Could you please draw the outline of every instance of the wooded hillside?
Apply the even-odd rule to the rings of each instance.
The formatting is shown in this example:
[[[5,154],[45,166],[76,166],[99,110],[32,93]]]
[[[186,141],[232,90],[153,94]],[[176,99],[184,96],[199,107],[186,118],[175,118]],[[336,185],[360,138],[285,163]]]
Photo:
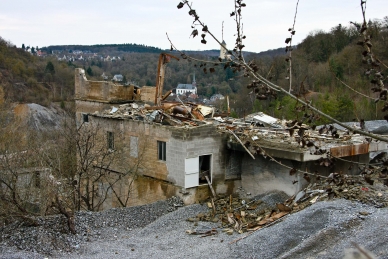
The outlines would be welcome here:
[[[4,93],[4,98],[12,102],[33,102],[46,105],[53,101],[69,101],[73,99],[74,85],[73,72],[75,67],[84,67],[90,80],[103,80],[101,76],[104,72],[110,79],[116,74],[122,74],[126,81],[142,86],[146,85],[151,86],[155,85],[158,56],[162,49],[134,44],[122,44],[83,46],[52,46],[40,49],[55,53],[42,58],[32,55],[6,41],[0,40],[0,80]],[[363,65],[362,47],[357,45],[358,35],[355,23],[347,26],[337,25],[327,32],[321,31],[313,31],[294,49],[292,58],[293,92],[312,101],[314,106],[328,114],[343,121],[348,121],[360,117],[367,120],[379,118],[381,107],[375,103],[376,94],[371,90],[372,85]],[[191,83],[195,72],[199,95],[207,98],[216,93],[230,96],[234,117],[257,111],[262,111],[277,117],[291,118],[295,116],[295,102],[286,96],[279,95],[275,98],[258,102],[246,87],[250,81],[239,72],[229,67],[211,66],[202,62],[189,61],[176,52],[171,52],[181,60],[174,60],[167,65],[165,81],[165,90],[173,89],[180,83]],[[261,53],[245,53],[245,60],[254,59],[261,73],[275,83],[288,89],[288,66],[284,49],[280,48]],[[388,29],[388,16],[383,19],[370,21],[368,27],[371,31],[374,51],[387,73],[388,55],[387,43]],[[191,56],[204,61],[217,61],[217,50],[200,52],[187,52]],[[89,53],[90,59],[84,55],[84,60],[57,60],[63,56],[73,55],[75,50]],[[108,55],[119,58],[112,61],[103,60]]]

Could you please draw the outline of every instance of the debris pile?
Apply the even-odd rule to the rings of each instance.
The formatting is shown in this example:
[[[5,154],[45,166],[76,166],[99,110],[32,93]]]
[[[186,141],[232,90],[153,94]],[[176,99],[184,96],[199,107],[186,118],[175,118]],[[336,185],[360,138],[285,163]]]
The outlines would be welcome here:
[[[281,202],[276,203],[276,206],[271,206],[257,198],[250,199],[231,196],[208,200],[207,205],[209,209],[207,213],[200,213],[194,217],[186,219],[191,222],[194,222],[194,226],[198,226],[198,221],[207,221],[221,224],[220,227],[228,234],[249,232],[258,230],[269,226],[276,223],[282,218],[288,214],[297,212],[319,201],[327,201],[341,198],[366,204],[371,205],[377,208],[388,207],[388,188],[384,183],[386,177],[385,173],[368,171],[371,174],[352,176],[343,174],[333,173],[324,179],[314,179],[316,183],[310,183],[307,188]],[[204,231],[196,229],[185,231],[189,234],[195,234],[204,236],[213,235],[217,233],[216,229],[208,229]]]
[[[354,145],[368,143],[370,142],[364,137],[358,134],[349,135],[347,131],[336,130],[335,136],[328,133],[320,133],[320,131],[310,128],[306,125],[299,126],[304,129],[295,130],[285,127],[284,128],[278,127],[258,127],[251,124],[246,125],[239,122],[239,120],[235,119],[231,122],[224,118],[224,123],[218,125],[218,131],[223,132],[230,133],[232,130],[235,134],[235,138],[239,138],[246,148],[247,147],[252,154],[263,154],[263,150],[260,148],[277,148],[285,150],[290,150],[294,151],[298,150],[304,152],[306,151],[314,155],[321,155],[329,153],[331,148],[347,145]],[[235,141],[232,137],[230,141]]]
[[[58,253],[65,253],[72,252],[79,249],[81,245],[87,242],[115,237],[120,230],[130,231],[134,229],[141,228],[153,222],[162,216],[176,210],[179,207],[183,205],[182,199],[174,196],[164,201],[160,201],[150,204],[138,206],[122,208],[117,208],[99,212],[83,211],[79,211],[75,213],[76,235],[69,233],[66,218],[62,215],[56,215],[36,218],[39,226],[28,226],[22,221],[16,221],[11,224],[0,227],[0,259],[1,257],[1,251],[6,247],[15,247],[21,250],[30,251],[50,255],[54,255]]]
[[[275,221],[288,214],[289,212],[280,211],[277,209],[277,205],[289,196],[282,192],[274,192],[270,194],[261,195],[251,199],[238,197],[238,195],[222,196],[215,200],[211,199],[206,202],[209,209],[208,213],[200,213],[193,217],[186,219],[190,222],[194,222],[195,230],[187,230],[185,233],[205,236],[217,234],[218,229],[206,229],[206,231],[197,227],[199,221],[206,221],[215,223],[219,223],[223,231],[230,235],[235,232],[242,233],[259,229]],[[271,200],[262,200],[261,197],[270,197],[272,196],[275,198]]]
[[[240,142],[251,156],[258,154],[266,155],[263,149],[267,147],[293,151],[298,150],[302,152],[308,151],[314,155],[324,155],[330,152],[331,148],[348,145],[366,144],[370,142],[368,139],[358,134],[352,134],[347,131],[341,130],[332,125],[317,128],[306,125],[296,121],[291,121],[279,120],[260,112],[239,119],[228,117],[228,113],[218,114],[214,107],[189,102],[185,103],[181,102],[164,102],[159,106],[152,106],[133,102],[115,106],[102,112],[94,112],[93,116],[107,117],[121,119],[127,119],[144,121],[150,123],[158,123],[165,125],[180,127],[194,127],[206,124],[213,124],[219,133],[225,133],[231,135],[231,141],[236,141]]]
[[[107,117],[124,119],[125,118],[135,120],[141,120],[143,121],[160,123],[164,125],[177,126],[183,126],[187,125],[192,126],[196,126],[206,124],[205,119],[208,118],[212,118],[215,113],[215,109],[216,108],[193,103],[188,103],[166,102],[159,106],[141,105],[137,103],[126,103],[102,112],[101,114],[97,112],[92,115]]]
[[[325,201],[336,198],[341,198],[366,204],[371,205],[377,208],[388,207],[388,188],[386,185],[386,179],[387,175],[381,172],[375,171],[364,170],[361,175],[349,175],[337,173],[331,173],[326,179],[316,179],[316,183],[310,183],[307,188],[306,188],[286,201],[283,205],[293,209],[293,211],[298,211],[318,201]]]

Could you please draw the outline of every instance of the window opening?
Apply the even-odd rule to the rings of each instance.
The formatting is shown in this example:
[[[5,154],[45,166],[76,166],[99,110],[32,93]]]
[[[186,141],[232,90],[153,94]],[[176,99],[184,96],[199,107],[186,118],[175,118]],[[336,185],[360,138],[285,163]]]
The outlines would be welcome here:
[[[113,132],[109,132],[108,130],[107,135],[107,143],[108,149],[113,150],[114,150],[114,136]]]
[[[33,175],[33,183],[35,188],[39,188],[41,187],[40,176],[40,172],[34,172]]]
[[[83,120],[84,124],[85,123],[89,122],[89,119],[88,114],[82,114]]]
[[[159,160],[166,161],[166,142],[161,141],[157,141],[158,149],[158,158]]]

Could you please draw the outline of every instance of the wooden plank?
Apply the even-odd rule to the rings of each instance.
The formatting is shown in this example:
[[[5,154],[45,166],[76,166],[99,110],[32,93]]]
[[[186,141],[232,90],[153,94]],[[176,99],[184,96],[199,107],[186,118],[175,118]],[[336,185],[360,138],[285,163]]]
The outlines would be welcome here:
[[[212,193],[214,198],[216,198],[216,194],[213,188],[209,179],[207,175],[205,177],[207,181]]]

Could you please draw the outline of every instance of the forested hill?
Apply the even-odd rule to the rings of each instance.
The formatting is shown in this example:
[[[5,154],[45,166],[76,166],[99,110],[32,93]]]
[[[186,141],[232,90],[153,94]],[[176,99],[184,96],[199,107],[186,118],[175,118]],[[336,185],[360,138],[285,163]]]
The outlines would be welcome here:
[[[45,52],[50,53],[53,51],[70,51],[70,52],[75,50],[92,52],[93,53],[103,53],[122,52],[126,52],[149,53],[161,53],[163,50],[159,48],[155,47],[138,44],[127,43],[125,44],[108,44],[86,45],[57,45],[45,47],[41,48],[42,51],[47,51]]]
[[[143,53],[155,53],[168,52],[171,50],[164,50],[157,47],[148,46],[140,44],[128,43],[124,44],[108,44],[86,45],[55,45],[46,47],[42,47],[40,50],[48,53],[57,52],[67,52],[80,51],[88,53],[95,53],[99,54],[104,53],[109,53],[109,54],[122,52]],[[278,49],[269,50],[258,53],[250,52],[243,52],[247,55],[252,54],[257,54],[258,57],[262,57],[266,56],[273,57],[284,54],[284,48],[276,48]],[[219,57],[220,50],[217,50],[212,50],[197,51],[189,50],[184,50],[185,53],[191,55],[191,54],[215,57]]]
[[[79,45],[63,46],[52,46],[38,50],[42,56],[25,49],[19,48],[0,38],[0,90],[3,88],[4,96],[8,101],[25,103],[34,102],[45,105],[53,101],[72,101],[74,94],[74,67],[85,68],[87,78],[91,80],[103,80],[103,74],[110,80],[117,74],[122,74],[126,81],[141,86],[155,86],[159,53],[165,51],[177,56],[180,60],[173,60],[167,65],[164,86],[164,90],[175,89],[179,83],[191,83],[195,74],[199,95],[204,99],[216,94],[229,95],[232,109],[237,117],[253,112],[262,111],[279,118],[290,118],[295,115],[295,103],[286,96],[279,94],[274,98],[259,101],[255,99],[255,92],[247,88],[252,79],[244,76],[243,71],[217,63],[219,50],[197,51],[188,51],[186,54],[202,61],[190,61],[181,56],[179,52],[166,50],[137,44],[119,44],[84,46]],[[388,50],[387,46],[388,32],[388,17],[380,20],[376,19],[368,22],[368,33],[372,36],[373,52],[379,61],[379,66],[367,71],[368,61],[364,54],[363,43],[356,26],[350,25],[346,26],[336,25],[329,31],[315,31],[311,33],[297,45],[292,53],[292,89],[295,94],[300,94],[302,89],[312,101],[315,107],[342,121],[348,121],[359,118],[367,120],[382,118],[381,113],[383,102],[374,103],[379,94],[373,89],[373,71],[379,71],[387,83],[388,66]],[[284,47],[259,53],[244,53],[245,60],[249,62],[254,61],[260,74],[286,89],[290,87],[288,57]],[[55,52],[44,52],[49,49]]]

